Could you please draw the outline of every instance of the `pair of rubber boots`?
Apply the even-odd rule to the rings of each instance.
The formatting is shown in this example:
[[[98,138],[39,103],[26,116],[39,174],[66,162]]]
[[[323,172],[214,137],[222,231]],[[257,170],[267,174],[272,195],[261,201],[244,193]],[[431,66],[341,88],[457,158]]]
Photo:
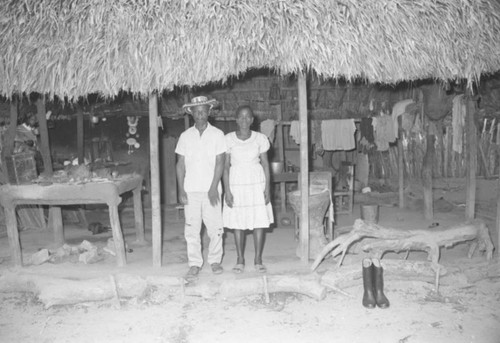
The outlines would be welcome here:
[[[364,290],[363,298],[362,303],[364,307],[371,309],[375,308],[377,306],[380,308],[388,308],[390,304],[383,291],[383,268],[381,267],[379,259],[372,258],[374,259],[364,259],[362,263],[362,270]]]

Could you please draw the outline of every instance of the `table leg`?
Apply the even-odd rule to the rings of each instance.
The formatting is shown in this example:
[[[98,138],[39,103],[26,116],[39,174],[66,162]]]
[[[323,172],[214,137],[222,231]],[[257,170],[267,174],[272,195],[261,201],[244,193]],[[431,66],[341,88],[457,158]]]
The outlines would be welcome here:
[[[57,206],[51,206],[49,209],[49,216],[50,222],[53,228],[54,241],[57,247],[59,247],[63,245],[65,241],[64,238],[62,215],[61,207]]]
[[[125,244],[120,223],[119,219],[118,210],[118,206],[109,205],[109,209],[110,223],[111,225],[117,260],[118,267],[126,266],[126,257]]]
[[[133,190],[134,212],[135,223],[136,233],[136,242],[141,244],[145,243],[144,219],[143,212],[141,193],[142,187],[138,187]]]
[[[15,266],[22,266],[22,256],[18,230],[17,223],[15,208],[5,208],[5,217],[8,236],[11,253],[13,261]]]

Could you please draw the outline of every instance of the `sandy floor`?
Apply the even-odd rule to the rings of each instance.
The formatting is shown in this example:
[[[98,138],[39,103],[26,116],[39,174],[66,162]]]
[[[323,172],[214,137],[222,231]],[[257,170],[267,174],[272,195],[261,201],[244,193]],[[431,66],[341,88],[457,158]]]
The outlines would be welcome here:
[[[77,305],[55,306],[48,309],[31,293],[0,293],[0,342],[253,342],[326,342],[500,342],[500,278],[484,278],[474,284],[441,286],[438,294],[431,283],[412,281],[386,282],[385,291],[391,303],[390,309],[365,309],[361,304],[362,284],[343,289],[346,295],[330,291],[324,300],[319,301],[294,293],[273,293],[268,304],[262,294],[228,300],[217,297],[213,299],[168,294],[156,291],[140,298],[122,299],[120,308],[113,302],[82,303]],[[118,269],[112,256],[98,263],[89,265],[69,262],[54,264],[48,263],[16,270],[11,267],[7,240],[5,236],[0,238],[0,275],[8,272],[23,273],[72,279],[88,279],[120,273],[145,276],[150,275],[182,276],[187,270],[182,218],[177,218],[175,211],[165,211],[163,220],[164,226],[163,267],[158,269],[151,267],[151,247],[134,245],[133,211],[126,204],[120,214],[127,242],[134,251],[128,255],[128,266]],[[396,199],[391,194],[381,198],[380,225],[404,228],[426,228],[434,221],[443,227],[463,221],[463,181],[450,181],[436,186],[436,199],[443,197],[436,205],[435,218],[431,223],[423,220],[418,199],[409,205],[410,209],[402,211],[391,206]],[[293,227],[279,227],[268,232],[264,256],[269,275],[284,274],[310,274],[309,270],[295,255],[296,244]],[[227,234],[225,239],[224,274],[216,276],[206,266],[201,273],[199,283],[211,284],[233,279],[258,277],[249,264],[243,274],[235,275],[230,271],[235,261],[235,250],[231,234]],[[477,254],[471,261],[466,258],[468,244],[463,244],[442,251],[441,263],[445,266],[484,265],[485,257]],[[24,253],[27,257],[41,248],[51,247],[51,236],[49,232],[23,231],[20,236]],[[66,224],[65,231],[67,243],[78,244],[84,239],[103,245],[112,234],[108,233],[92,236],[86,229],[74,224]],[[485,204],[480,212],[489,217],[497,215],[489,207],[496,195],[495,182],[478,182],[478,204]],[[359,215],[359,206],[355,206],[353,216],[342,215],[337,218],[336,227],[349,226]],[[107,213],[101,209],[86,212],[89,220],[99,220],[107,224]],[[318,273],[323,274],[335,265],[336,260],[328,259],[319,266]],[[247,240],[246,263],[253,261],[253,242],[250,235]],[[348,254],[345,263],[359,265],[363,255]],[[416,252],[409,255],[410,260],[425,260],[426,254]],[[494,243],[497,239],[493,222],[486,217]],[[383,259],[402,259],[404,255],[388,254]],[[147,238],[150,239],[150,222],[146,211]]]

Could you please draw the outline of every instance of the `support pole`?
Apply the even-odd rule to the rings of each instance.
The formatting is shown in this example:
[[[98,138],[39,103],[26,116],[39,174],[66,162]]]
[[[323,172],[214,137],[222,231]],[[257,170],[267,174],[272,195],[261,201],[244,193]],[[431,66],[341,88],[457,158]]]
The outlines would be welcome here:
[[[403,153],[404,155],[403,142],[403,132],[401,128],[402,120],[401,115],[398,118],[399,123],[398,128],[399,126],[398,133],[398,156],[399,190],[399,208],[404,208],[404,173],[405,169],[404,162],[404,158]]]
[[[465,215],[467,220],[472,220],[475,216],[476,181],[477,155],[477,132],[474,119],[475,115],[475,104],[471,97],[470,91],[468,91],[468,95],[466,97],[467,104],[466,111],[467,109],[466,118],[468,155],[467,153],[468,160],[466,172],[466,211]]]
[[[496,219],[497,239],[497,243],[496,247],[497,255],[497,259],[500,260],[500,176],[499,174],[497,185],[497,212]],[[500,142],[497,142],[497,143],[500,148]]]
[[[300,237],[300,242],[301,260],[303,264],[308,264],[309,258],[309,187],[309,182],[308,178],[309,174],[308,159],[308,133],[307,110],[307,102],[306,75],[302,71],[298,77],[298,96],[299,106],[300,140],[300,176],[301,198],[301,214]]]
[[[53,173],[53,168],[51,156],[49,139],[46,116],[45,100],[43,95],[40,95],[36,102],[38,125],[39,125],[40,143],[40,151],[42,156],[44,168],[44,172],[50,175]],[[61,206],[50,206],[49,208],[48,227],[52,228],[55,245],[58,247],[64,245],[64,232]]]
[[[40,141],[40,151],[42,156],[44,167],[44,171],[52,175],[53,169],[51,157],[49,138],[47,125],[46,114],[46,110],[44,96],[40,95],[36,102],[37,114],[38,123],[39,127]]]
[[[83,163],[84,165],[84,128],[83,111],[81,107],[77,105],[77,146],[78,164],[82,165]]]
[[[424,206],[424,215],[425,219],[429,220],[433,220],[433,183],[432,174],[435,151],[434,142],[435,144],[435,136],[429,132],[429,128],[428,130],[426,140],[427,147],[423,162],[422,175],[423,188]]]
[[[160,195],[160,184],[159,161],[158,121],[158,101],[156,93],[151,93],[149,99],[149,127],[150,149],[150,164],[151,186],[152,227],[152,239],[153,261],[153,266],[157,267],[161,267],[162,263],[162,231],[161,218]]]

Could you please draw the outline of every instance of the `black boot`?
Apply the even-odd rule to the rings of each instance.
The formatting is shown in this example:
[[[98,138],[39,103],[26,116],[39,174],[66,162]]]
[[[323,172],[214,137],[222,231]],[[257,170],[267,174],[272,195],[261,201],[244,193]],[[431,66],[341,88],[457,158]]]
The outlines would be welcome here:
[[[373,280],[374,280],[373,273],[373,267],[372,263],[370,259],[364,259],[362,263],[362,269],[363,281],[364,291],[362,303],[364,307],[372,309],[376,307],[376,301],[374,293],[374,289]]]
[[[374,280],[374,286],[376,303],[379,308],[388,308],[390,305],[389,301],[384,294],[383,289],[383,269],[380,264],[379,260],[374,258],[372,261]]]

